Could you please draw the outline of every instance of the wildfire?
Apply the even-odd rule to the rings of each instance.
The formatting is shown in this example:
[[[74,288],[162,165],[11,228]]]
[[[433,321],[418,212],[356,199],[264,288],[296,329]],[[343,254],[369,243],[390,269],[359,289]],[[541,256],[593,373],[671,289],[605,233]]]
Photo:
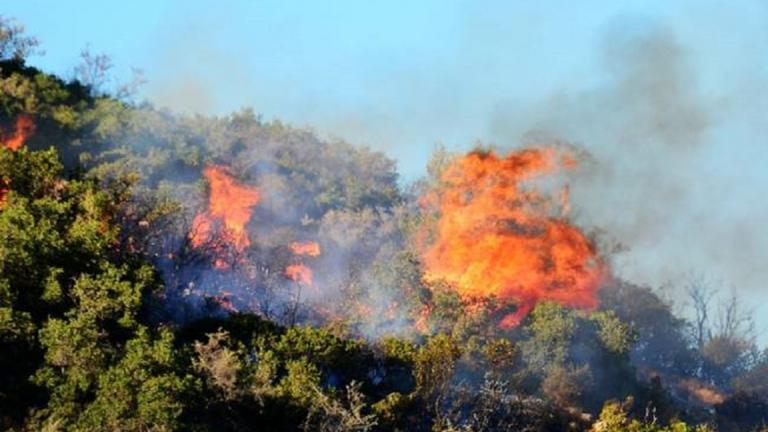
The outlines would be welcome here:
[[[25,141],[32,132],[34,132],[35,125],[30,117],[22,114],[16,118],[14,133],[8,138],[4,133],[0,135],[0,146],[1,146],[13,151],[17,150],[22,147]],[[0,180],[0,207],[4,204],[6,199],[6,195],[9,190],[9,185],[7,181]]]
[[[238,183],[229,173],[227,169],[221,166],[212,165],[205,168],[203,173],[210,186],[210,192],[207,210],[195,217],[190,237],[193,246],[200,247],[215,238],[222,239],[237,252],[242,252],[250,243],[247,232],[246,225],[251,218],[252,208],[259,203],[261,196],[257,188]],[[213,233],[218,226],[219,232]]]
[[[298,263],[287,266],[284,273],[287,278],[294,281],[311,287],[313,283],[313,274],[311,269],[303,263]],[[318,257],[321,253],[319,243],[312,241],[308,241],[306,242],[294,242],[290,244],[290,248],[293,254],[299,256],[303,256]]]
[[[290,248],[292,252],[296,255],[305,255],[313,257],[318,257],[321,253],[320,247],[317,242],[313,242],[295,242],[291,243]]]
[[[208,298],[213,302],[219,306],[222,310],[232,313],[237,313],[238,311],[237,307],[234,304],[230,298],[231,294],[225,291],[218,295]]]
[[[313,277],[312,270],[308,267],[303,264],[293,264],[286,267],[285,271],[285,275],[287,278],[304,285],[311,286]]]
[[[688,393],[690,399],[695,402],[706,405],[711,406],[719,404],[725,401],[725,395],[720,392],[713,386],[705,383],[694,378],[680,380],[677,386],[683,391]]]
[[[17,150],[22,147],[27,138],[34,132],[35,126],[31,118],[26,115],[20,115],[16,118],[14,132],[11,136],[6,136],[3,133],[2,140],[3,146],[11,150]]]
[[[597,306],[596,292],[605,272],[605,267],[596,254],[595,247],[580,230],[563,219],[568,210],[568,190],[564,188],[559,197],[550,197],[524,182],[560,169],[575,166],[576,162],[571,156],[553,148],[534,148],[515,151],[503,158],[493,153],[473,152],[451,163],[441,175],[442,184],[425,196],[421,203],[425,212],[435,211],[437,218],[432,241],[422,244],[425,277],[428,281],[443,280],[452,284],[464,298],[492,296],[505,300],[514,300],[518,305],[518,311],[502,319],[501,326],[515,326],[541,300],[552,300],[568,306],[590,309]],[[560,205],[559,215],[553,217],[551,209],[558,200]]]

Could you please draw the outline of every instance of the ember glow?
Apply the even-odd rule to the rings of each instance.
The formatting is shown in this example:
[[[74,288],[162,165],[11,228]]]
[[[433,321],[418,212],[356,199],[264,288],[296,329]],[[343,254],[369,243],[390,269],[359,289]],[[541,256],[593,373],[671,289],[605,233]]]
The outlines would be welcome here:
[[[207,210],[195,217],[190,237],[193,246],[199,247],[216,239],[222,240],[237,252],[242,252],[250,243],[246,226],[251,217],[253,207],[260,202],[261,195],[257,188],[238,183],[229,173],[225,167],[212,165],[205,168],[203,173],[209,184],[210,192]]]
[[[312,270],[308,267],[303,264],[293,264],[286,267],[285,272],[285,276],[289,279],[304,285],[311,286],[313,278]]]
[[[321,253],[320,245],[316,242],[293,242],[290,246],[292,252],[296,255],[304,255],[314,257],[318,257]]]
[[[1,208],[4,204],[6,200],[6,194],[7,194],[9,190],[8,188],[2,180],[0,180],[0,206]]]
[[[442,280],[448,282],[465,298],[493,296],[503,300],[512,300],[518,304],[518,311],[502,319],[501,326],[514,327],[539,301],[550,300],[567,306],[590,309],[597,306],[596,292],[605,272],[605,267],[596,254],[595,247],[580,230],[563,219],[568,210],[568,189],[554,197],[550,197],[525,182],[577,164],[573,158],[554,148],[534,148],[515,151],[504,158],[492,153],[474,152],[458,159],[445,169],[441,177],[442,184],[423,198],[421,204],[425,212],[437,215],[437,219],[431,241],[422,246],[426,280]],[[559,204],[558,213],[551,209]]]
[[[237,313],[238,311],[237,307],[234,306],[234,304],[230,298],[231,294],[225,291],[219,295],[208,298],[215,303],[225,311],[232,313]]]
[[[9,137],[3,134],[2,141],[3,146],[11,150],[17,150],[22,147],[27,138],[34,132],[35,125],[30,117],[26,115],[21,115],[16,118],[14,132]]]

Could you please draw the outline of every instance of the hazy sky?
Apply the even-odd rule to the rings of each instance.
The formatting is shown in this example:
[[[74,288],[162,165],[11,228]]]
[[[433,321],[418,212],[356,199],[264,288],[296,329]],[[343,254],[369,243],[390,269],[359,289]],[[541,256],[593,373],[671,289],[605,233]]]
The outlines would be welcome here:
[[[686,272],[700,271],[741,293],[758,312],[760,329],[768,329],[768,233],[763,226],[768,220],[768,3],[763,1],[464,1],[304,1],[70,1],[2,0],[2,13],[26,24],[29,33],[38,37],[46,54],[32,59],[31,64],[70,77],[83,47],[112,56],[117,76],[125,80],[131,67],[141,67],[149,81],[142,96],[160,105],[184,111],[223,114],[249,105],[269,119],[274,118],[379,149],[396,158],[405,181],[419,177],[436,141],[452,149],[467,149],[478,140],[504,147],[518,146],[528,130],[579,143],[591,152],[600,167],[573,186],[576,213],[583,225],[602,228],[631,249],[616,259],[617,271],[636,281],[657,285],[670,281],[678,283]]]

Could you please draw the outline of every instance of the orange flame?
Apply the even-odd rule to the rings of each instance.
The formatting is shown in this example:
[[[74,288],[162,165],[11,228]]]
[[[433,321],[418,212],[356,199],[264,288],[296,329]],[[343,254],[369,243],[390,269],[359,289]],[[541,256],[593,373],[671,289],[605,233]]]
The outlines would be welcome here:
[[[190,237],[193,246],[199,247],[214,239],[214,227],[217,221],[221,223],[222,227],[218,237],[224,239],[235,251],[242,252],[250,243],[246,226],[251,217],[252,208],[260,201],[260,191],[256,188],[238,183],[228,172],[226,168],[219,166],[212,165],[205,168],[203,173],[210,186],[208,209],[195,217]]]
[[[317,242],[309,241],[307,242],[295,242],[291,243],[290,248],[293,253],[297,255],[305,255],[313,257],[317,257],[321,254],[321,250],[319,245]]]
[[[17,117],[15,123],[15,129],[13,134],[9,137],[3,137],[2,142],[3,146],[11,150],[17,150],[21,148],[27,138],[34,132],[35,126],[31,118],[31,117],[22,114]]]
[[[689,399],[693,399],[701,404],[712,406],[722,403],[725,399],[725,396],[712,386],[706,383],[693,378],[681,380],[678,384],[678,386],[689,394]]]
[[[5,204],[6,198],[6,194],[8,193],[9,189],[1,179],[0,182],[0,207],[1,207]]]
[[[285,276],[290,279],[298,283],[306,285],[311,286],[313,277],[312,270],[308,267],[302,264],[293,264],[286,267],[285,272]]]
[[[209,298],[220,307],[224,310],[231,313],[237,313],[238,311],[237,307],[235,306],[230,297],[231,294],[225,291],[220,294]]]
[[[552,148],[535,148],[515,151],[502,159],[494,153],[473,152],[451,163],[441,176],[442,184],[423,198],[421,204],[425,211],[436,211],[437,217],[433,242],[422,245],[426,281],[444,280],[454,286],[463,297],[472,298],[492,295],[500,299],[516,301],[518,311],[503,318],[500,324],[505,327],[515,326],[540,300],[552,300],[567,306],[591,309],[597,306],[596,291],[605,273],[605,267],[598,257],[594,246],[581,231],[561,218],[550,215],[553,200],[531,187],[524,188],[522,183],[555,170],[575,166],[575,159]],[[567,191],[560,194],[561,214],[567,213]]]
[[[10,137],[6,137],[4,133],[0,135],[0,145],[10,150],[15,151],[22,147],[24,141],[28,138],[30,134],[34,132],[35,126],[32,120],[29,116],[21,114],[17,117],[15,123],[15,131]],[[6,182],[0,181],[0,207],[6,202],[6,195],[9,190],[9,186]]]

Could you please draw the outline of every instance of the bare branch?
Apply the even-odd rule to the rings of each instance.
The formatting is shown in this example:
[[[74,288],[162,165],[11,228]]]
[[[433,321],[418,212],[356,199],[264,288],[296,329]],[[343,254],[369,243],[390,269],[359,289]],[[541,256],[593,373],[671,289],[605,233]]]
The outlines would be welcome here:
[[[705,278],[702,274],[692,273],[689,278],[686,288],[686,292],[691,302],[694,314],[693,333],[693,337],[699,349],[711,338],[711,331],[709,327],[710,305],[716,291]]]
[[[752,311],[744,307],[738,295],[733,291],[729,298],[720,302],[718,310],[718,315],[715,330],[719,336],[730,339],[738,339],[748,341],[754,339],[755,326]]]
[[[24,35],[25,30],[23,25],[17,23],[13,20],[0,15],[0,60],[9,60],[22,61],[31,54],[39,52],[35,50],[40,45],[36,38]]]
[[[84,85],[88,87],[92,95],[97,96],[102,94],[103,86],[110,79],[109,72],[113,67],[112,59],[107,54],[94,54],[90,51],[90,47],[86,46],[80,53],[81,60],[80,64],[75,68],[75,77]]]

